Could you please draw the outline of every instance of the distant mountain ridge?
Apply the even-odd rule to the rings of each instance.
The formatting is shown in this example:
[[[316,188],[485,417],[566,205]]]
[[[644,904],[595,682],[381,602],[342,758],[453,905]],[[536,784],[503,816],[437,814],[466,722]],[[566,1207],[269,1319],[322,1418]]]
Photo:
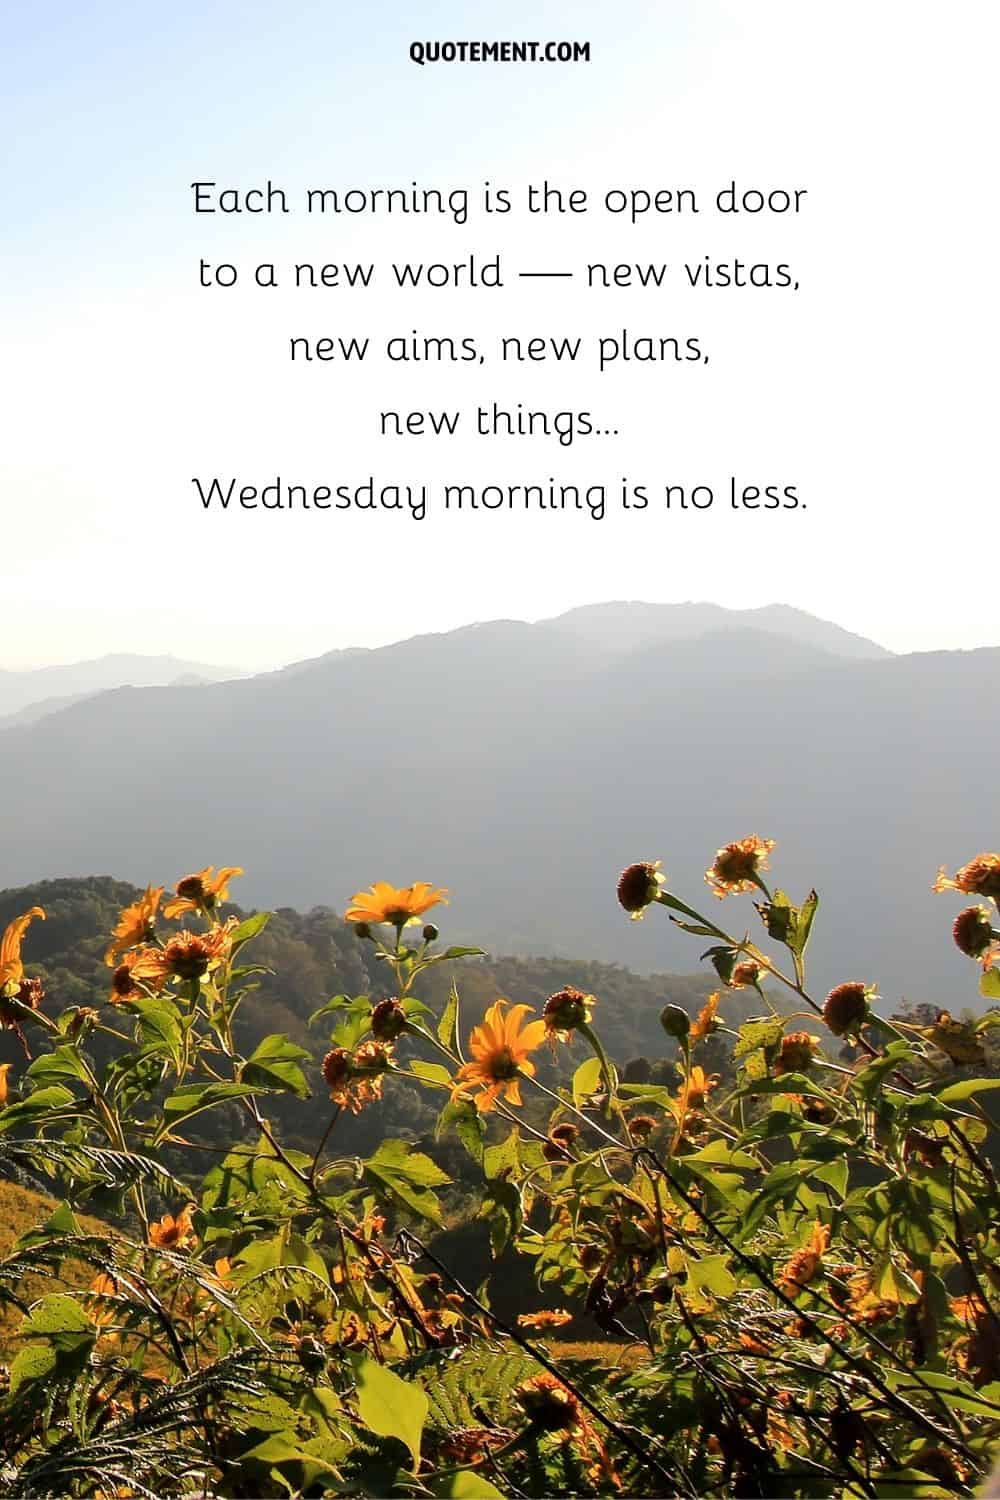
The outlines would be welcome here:
[[[200,681],[216,681],[241,675],[234,669],[191,662],[168,655],[149,656],[127,653],[113,653],[93,660],[22,670],[0,670],[0,720],[18,714],[27,709],[36,708],[49,712],[90,695],[127,685],[142,686],[167,685],[185,677]]]
[[[248,870],[236,896],[245,903],[342,906],[354,890],[376,879],[431,879],[453,890],[442,920],[450,937],[477,938],[495,951],[586,955],[643,970],[689,970],[701,951],[657,910],[640,924],[629,924],[613,898],[618,870],[635,859],[660,857],[680,895],[740,930],[758,921],[749,900],[716,903],[701,878],[716,846],[752,832],[778,839],[774,881],[799,897],[815,882],[823,899],[813,947],[818,988],[850,977],[881,984],[886,999],[936,1000],[956,1011],[976,1000],[975,973],[950,942],[954,903],[929,892],[938,864],[955,865],[996,843],[995,749],[1000,722],[997,694],[1000,649],[893,656],[875,645],[794,611],[616,604],[533,624],[499,620],[372,650],[336,652],[276,673],[195,687],[119,688],[0,735],[0,778],[11,789],[0,839],[0,885],[20,886],[42,877],[106,871],[139,883],[169,879],[207,862],[240,863]]]

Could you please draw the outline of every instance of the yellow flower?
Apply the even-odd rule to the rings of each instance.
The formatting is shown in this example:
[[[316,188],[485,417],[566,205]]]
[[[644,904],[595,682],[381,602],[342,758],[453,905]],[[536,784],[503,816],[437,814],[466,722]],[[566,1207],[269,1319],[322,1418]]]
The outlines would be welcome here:
[[[192,1243],[195,1238],[191,1215],[191,1205],[184,1207],[176,1217],[166,1213],[158,1222],[149,1225],[149,1243],[156,1248],[174,1250],[182,1249]]]
[[[396,888],[388,882],[374,882],[369,892],[358,892],[352,898],[352,902],[345,914],[345,921],[357,923],[388,923],[400,927],[413,921],[440,902],[447,904],[447,889],[434,887],[428,882],[417,882],[408,887]]]
[[[115,967],[121,954],[131,948],[148,941],[153,935],[155,920],[164,888],[149,886],[141,897],[123,910],[113,931],[111,943],[105,955],[105,962],[108,967]]]
[[[216,874],[214,867],[210,866],[194,874],[184,877],[176,886],[174,896],[168,899],[163,908],[165,917],[172,919],[191,912],[211,913],[228,898],[229,881],[245,873],[241,867],[221,867]]]
[[[759,872],[768,867],[769,854],[775,846],[775,841],[762,839],[754,835],[729,844],[718,850],[713,865],[705,872],[705,878],[716,896],[720,898],[761,887]]]
[[[476,1097],[476,1108],[482,1113],[492,1111],[501,1095],[517,1107],[522,1104],[519,1082],[521,1075],[534,1076],[535,1066],[528,1060],[529,1054],[540,1046],[546,1035],[546,1023],[538,1019],[522,1027],[523,1018],[530,1013],[530,1006],[517,1004],[504,1014],[508,1001],[499,998],[487,1011],[482,1024],[474,1028],[470,1037],[469,1050],[474,1060],[458,1069],[455,1096],[463,1095],[473,1088],[481,1090]]]
[[[5,1106],[8,1101],[9,1095],[9,1084],[8,1075],[13,1065],[10,1063],[0,1063],[0,1107]]]
[[[9,924],[0,938],[0,990],[8,983],[20,984],[24,977],[24,968],[21,959],[21,947],[26,930],[35,918],[45,919],[45,913],[41,907],[35,906]]]

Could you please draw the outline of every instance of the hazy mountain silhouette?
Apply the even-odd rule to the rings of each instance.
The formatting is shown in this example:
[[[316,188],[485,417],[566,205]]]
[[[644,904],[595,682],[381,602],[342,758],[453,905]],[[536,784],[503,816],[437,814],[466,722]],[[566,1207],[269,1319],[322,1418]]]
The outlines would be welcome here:
[[[216,681],[240,675],[235,670],[184,661],[171,656],[146,656],[121,653],[109,655],[90,661],[19,671],[0,670],[0,728],[17,716],[34,719],[96,693],[126,685],[141,686],[167,685],[189,677],[195,681]]]
[[[245,865],[237,896],[243,903],[341,906],[355,889],[375,879],[432,879],[453,889],[447,935],[478,936],[494,949],[577,954],[648,969],[691,970],[706,943],[677,932],[659,910],[633,925],[616,906],[614,888],[619,868],[634,859],[661,858],[679,893],[740,930],[758,920],[748,900],[715,902],[701,876],[718,844],[754,831],[777,839],[776,879],[796,897],[816,883],[824,900],[814,945],[818,987],[851,977],[880,983],[887,999],[939,1000],[954,1010],[976,1001],[975,970],[950,943],[954,901],[929,894],[938,863],[955,864],[996,843],[994,790],[999,650],[897,656],[799,612],[616,604],[578,611],[535,625],[501,620],[374,650],[337,652],[277,673],[197,687],[121,688],[0,736],[0,777],[8,793],[0,851],[0,887],[47,876],[106,872],[135,881],[171,879],[208,861]]]

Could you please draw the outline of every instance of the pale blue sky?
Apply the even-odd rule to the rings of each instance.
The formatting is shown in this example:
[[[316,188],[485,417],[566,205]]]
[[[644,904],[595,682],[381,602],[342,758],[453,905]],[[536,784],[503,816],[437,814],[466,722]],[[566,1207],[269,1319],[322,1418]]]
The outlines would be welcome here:
[[[7,604],[0,667],[36,665],[129,648],[257,666],[502,615],[532,619],[599,598],[706,599],[739,606],[788,601],[902,650],[1000,644],[993,591],[980,582],[979,539],[993,535],[996,294],[987,267],[997,238],[991,145],[997,8],[987,0],[849,0],[835,8],[786,0],[625,0],[513,4],[97,3],[8,5],[0,22],[4,216],[0,297],[4,335],[1,584]],[[621,519],[435,516],[420,525],[387,517],[205,516],[192,505],[191,475],[232,474],[263,483],[280,471],[290,482],[528,480],[607,481],[796,483],[810,502],[801,516]],[[269,177],[295,195],[308,186],[523,184],[546,177],[599,193],[610,184],[716,187],[727,180],[809,187],[801,221],[649,219],[632,232],[618,221],[436,223],[195,218],[187,185],[195,178],[253,187]],[[790,260],[802,294],[584,293],[579,283],[512,283],[498,294],[401,294],[383,283],[368,293],[205,293],[195,286],[196,260],[458,259],[471,251],[515,266],[698,257]],[[704,372],[634,366],[530,370],[290,366],[289,334],[387,334],[414,329],[475,334],[490,348],[500,334],[699,334],[713,354]],[[379,407],[461,406],[490,399],[548,409],[590,409],[622,436],[564,450],[550,442],[379,440]],[[413,66],[411,39],[589,39],[590,65]]]

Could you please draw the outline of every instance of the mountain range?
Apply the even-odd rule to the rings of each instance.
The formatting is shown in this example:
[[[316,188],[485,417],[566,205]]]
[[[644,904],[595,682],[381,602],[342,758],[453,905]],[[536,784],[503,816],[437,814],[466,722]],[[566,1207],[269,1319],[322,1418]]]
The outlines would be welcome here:
[[[91,661],[23,670],[0,670],[0,729],[34,721],[89,696],[125,685],[143,686],[188,685],[220,680],[240,675],[236,670],[180,660],[171,656],[149,656],[115,653]]]
[[[952,946],[949,927],[957,905],[929,891],[939,864],[955,865],[996,844],[995,748],[1000,717],[996,691],[1000,649],[899,655],[790,607],[731,612],[716,606],[615,603],[584,608],[537,624],[500,620],[376,649],[336,651],[276,672],[212,683],[116,687],[0,733],[0,778],[8,792],[0,835],[0,884],[21,885],[45,876],[108,873],[134,882],[165,881],[208,862],[242,864],[248,873],[234,893],[243,904],[343,905],[372,880],[430,880],[449,887],[453,900],[440,921],[448,938],[474,938],[499,951],[583,955],[640,969],[692,970],[707,942],[678,932],[659,909],[630,924],[615,902],[616,875],[631,860],[660,858],[677,894],[738,932],[758,921],[748,898],[717,903],[701,877],[718,845],[753,832],[776,839],[773,880],[799,899],[815,884],[822,899],[811,952],[817,989],[851,977],[879,984],[887,1000],[937,1001],[955,1010],[976,1002],[975,970]]]

